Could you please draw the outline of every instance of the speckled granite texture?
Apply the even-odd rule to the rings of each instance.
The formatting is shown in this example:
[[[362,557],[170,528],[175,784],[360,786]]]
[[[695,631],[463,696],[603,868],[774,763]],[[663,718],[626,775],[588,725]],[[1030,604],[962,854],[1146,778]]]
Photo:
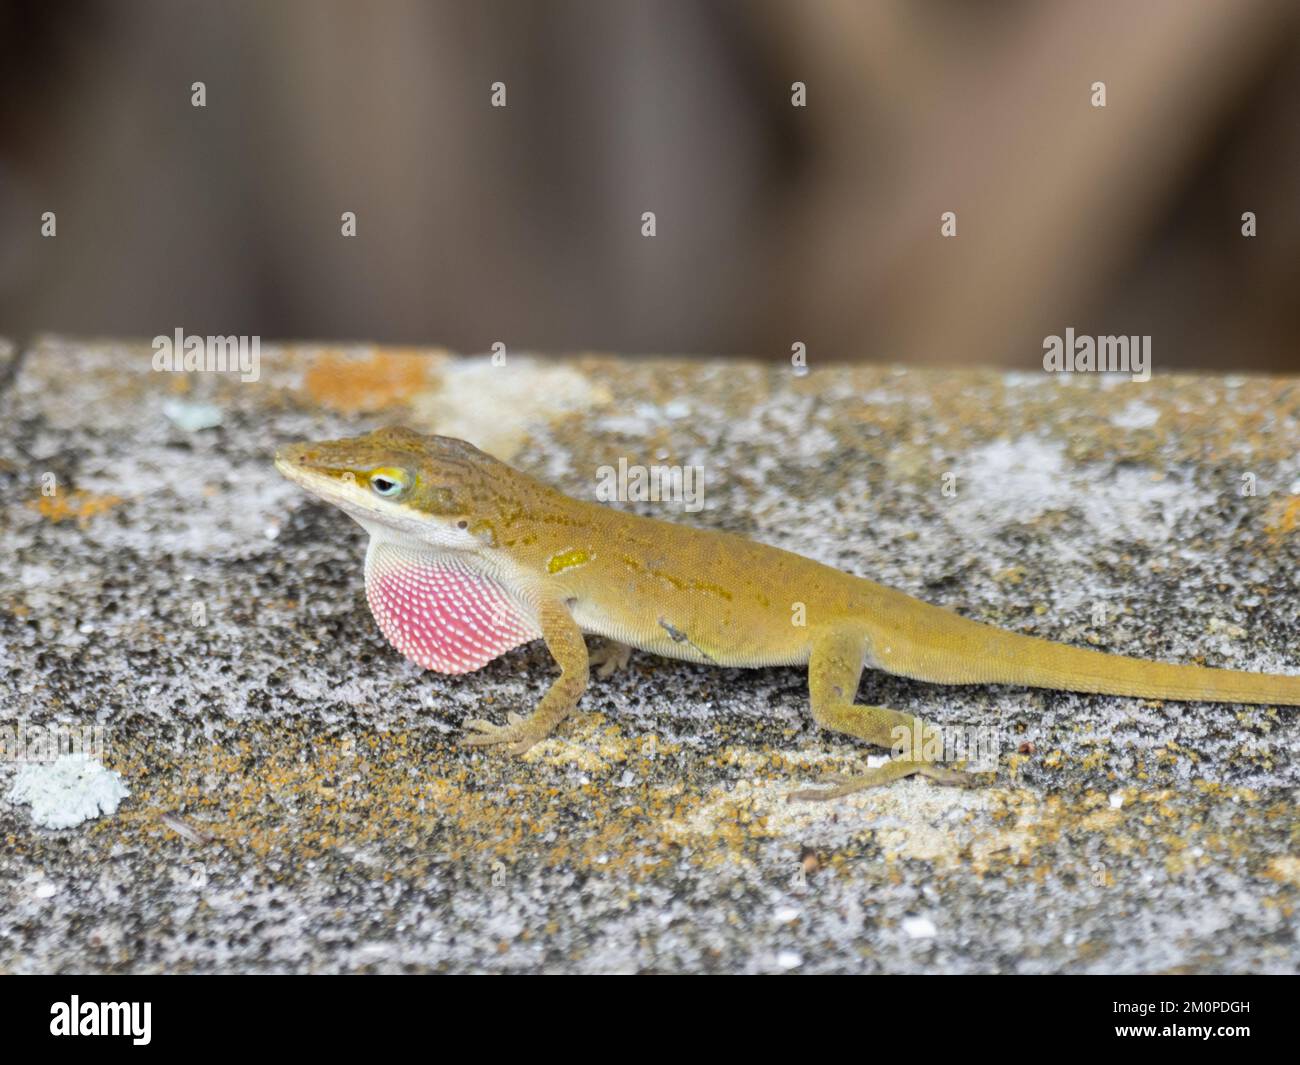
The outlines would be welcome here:
[[[554,674],[545,649],[531,644],[464,678],[423,673],[389,649],[367,612],[362,589],[363,531],[281,479],[269,461],[277,443],[401,423],[465,438],[579,496],[594,497],[597,466],[628,462],[702,465],[707,505],[696,515],[666,504],[626,504],[649,514],[742,532],[1017,631],[1154,658],[1299,673],[1300,380],[1158,376],[1145,384],[1085,377],[820,365],[801,378],[785,367],[719,361],[481,358],[364,347],[263,347],[260,376],[153,373],[149,345],[44,339],[0,360],[0,725],[104,727],[105,759],[131,791],[114,813],[59,831],[36,827],[27,807],[0,800],[0,970],[17,972],[450,971],[1289,972],[1299,969],[1300,711],[1094,697],[1008,688],[942,688],[868,673],[858,698],[997,732],[1001,754],[994,786],[964,793],[913,780],[825,805],[786,804],[784,794],[827,770],[863,765],[867,751],[813,725],[799,669],[717,670],[634,654],[630,668],[592,686],[580,715],[521,762],[456,745],[463,721],[527,711]],[[19,767],[0,763],[0,797]]]

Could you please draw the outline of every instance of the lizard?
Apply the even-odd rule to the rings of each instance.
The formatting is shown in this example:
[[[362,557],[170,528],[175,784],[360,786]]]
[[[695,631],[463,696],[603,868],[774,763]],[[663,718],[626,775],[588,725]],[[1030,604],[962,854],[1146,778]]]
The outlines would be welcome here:
[[[828,799],[918,774],[940,785],[975,786],[986,776],[940,763],[941,735],[936,725],[894,709],[854,702],[865,668],[938,684],[1012,685],[1144,699],[1300,706],[1300,677],[1163,663],[1086,649],[997,628],[807,558],[730,533],[663,521],[572,498],[461,440],[394,426],[357,437],[286,445],[276,453],[276,468],[289,480],[343,510],[370,533],[364,569],[367,601],[381,631],[401,654],[423,668],[451,675],[472,672],[517,646],[541,638],[560,671],[528,717],[510,712],[504,724],[475,719],[466,726],[465,742],[521,755],[547,736],[575,710],[589,683],[592,661],[584,635],[601,636],[618,650],[604,652],[604,665],[616,664],[628,647],[670,658],[725,667],[806,666],[812,717],[822,727],[896,752],[891,761],[853,776],[832,776],[830,786],[793,792],[791,799]]]

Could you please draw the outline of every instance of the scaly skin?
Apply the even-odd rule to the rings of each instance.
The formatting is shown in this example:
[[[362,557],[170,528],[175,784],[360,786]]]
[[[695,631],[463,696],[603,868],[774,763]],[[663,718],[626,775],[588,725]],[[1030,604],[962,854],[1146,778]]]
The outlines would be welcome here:
[[[1012,684],[1071,691],[1212,702],[1300,705],[1300,678],[1156,663],[1077,648],[998,630],[791,553],[729,534],[650,519],[572,499],[458,440],[394,428],[351,439],[291,445],[278,452],[276,466],[285,476],[355,517],[403,574],[446,575],[472,601],[482,587],[501,591],[513,637],[474,634],[476,658],[469,666],[434,666],[461,673],[518,644],[520,630],[543,639],[562,672],[528,718],[511,715],[505,725],[472,721],[467,742],[521,753],[549,734],[573,711],[587,686],[590,662],[584,632],[667,657],[731,667],[808,665],[812,714],[820,725],[882,747],[896,746],[899,728],[923,739],[886,765],[823,790],[794,793],[793,798],[829,798],[918,773],[943,784],[970,786],[979,777],[926,759],[938,732],[907,714],[852,702],[865,665],[915,679],[950,684]],[[369,565],[367,587],[399,570]],[[399,580],[396,602],[420,623]],[[605,652],[601,666],[617,665],[618,652]],[[424,639],[440,647],[436,631]]]

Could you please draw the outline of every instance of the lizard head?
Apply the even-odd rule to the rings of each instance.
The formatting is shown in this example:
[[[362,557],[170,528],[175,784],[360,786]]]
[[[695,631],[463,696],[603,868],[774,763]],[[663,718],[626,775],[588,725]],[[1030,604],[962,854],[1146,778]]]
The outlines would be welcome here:
[[[444,548],[474,548],[484,543],[484,521],[489,507],[503,498],[516,475],[509,467],[465,442],[453,438],[422,434],[404,427],[382,429],[360,437],[285,445],[276,454],[276,468],[288,479],[345,511],[373,534],[395,531]]]

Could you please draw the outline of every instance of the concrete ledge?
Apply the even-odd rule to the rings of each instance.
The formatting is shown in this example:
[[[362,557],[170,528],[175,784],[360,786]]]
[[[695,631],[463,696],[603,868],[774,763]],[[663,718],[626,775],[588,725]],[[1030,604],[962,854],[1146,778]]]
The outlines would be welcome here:
[[[706,506],[694,515],[664,504],[621,504],[658,516],[738,531],[1018,631],[1150,658],[1300,673],[1296,576],[1300,555],[1300,380],[1159,376],[1144,384],[1087,377],[825,366],[797,378],[785,367],[718,361],[480,358],[366,347],[264,346],[258,375],[153,372],[148,344],[44,338],[32,346],[0,398],[0,727],[104,727],[104,760],[131,792],[112,812],[59,831],[35,825],[30,807],[0,800],[0,970],[20,972],[283,971],[1296,971],[1298,966],[1300,713],[1280,709],[1178,704],[999,688],[942,688],[869,674],[859,698],[998,732],[1003,753],[994,787],[959,793],[912,781],[828,805],[786,805],[783,795],[824,771],[864,764],[868,751],[820,731],[810,719],[800,670],[721,671],[634,655],[630,670],[593,684],[582,716],[519,762],[457,746],[464,720],[528,710],[553,676],[545,649],[531,644],[462,679],[423,673],[388,648],[363,603],[361,529],[278,478],[269,460],[277,443],[401,423],[466,438],[575,495],[594,497],[597,466],[627,461],[703,466]],[[19,767],[0,763],[0,797]]]

